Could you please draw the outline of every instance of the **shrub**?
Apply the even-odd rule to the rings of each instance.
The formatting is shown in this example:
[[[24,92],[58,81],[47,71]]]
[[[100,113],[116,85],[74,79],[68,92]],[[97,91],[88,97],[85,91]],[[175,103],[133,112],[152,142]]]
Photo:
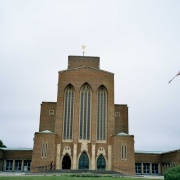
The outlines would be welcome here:
[[[101,177],[99,175],[95,174],[86,173],[83,173],[79,174],[71,174],[68,176],[73,177]]]
[[[167,180],[180,180],[180,165],[177,166],[172,168],[167,171],[164,175],[164,179]]]

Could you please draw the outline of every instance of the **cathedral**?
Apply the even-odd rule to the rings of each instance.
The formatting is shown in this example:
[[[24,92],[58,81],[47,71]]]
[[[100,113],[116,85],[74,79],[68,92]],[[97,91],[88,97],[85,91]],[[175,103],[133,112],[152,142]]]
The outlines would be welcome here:
[[[128,126],[128,109],[127,105],[122,104],[114,104],[114,74],[100,69],[100,57],[75,56],[68,56],[68,68],[65,70],[59,71],[57,99],[57,102],[42,102],[41,108],[39,132],[35,133],[31,167],[42,166],[46,166],[53,160],[55,169],[67,169],[110,170],[121,172],[127,174],[135,174],[134,140],[134,135],[129,135]]]
[[[51,166],[55,170],[69,169],[70,170],[93,170],[114,171],[129,175],[141,174],[142,175],[163,175],[168,169],[180,164],[180,149],[167,152],[143,151],[134,150],[134,136],[129,134],[128,123],[128,106],[125,104],[114,104],[114,73],[100,69],[100,57],[76,56],[69,56],[67,69],[59,71],[58,76],[57,102],[42,102],[41,105],[39,131],[34,133],[34,143],[33,148],[0,148],[0,171],[38,172],[40,170],[48,170]]]

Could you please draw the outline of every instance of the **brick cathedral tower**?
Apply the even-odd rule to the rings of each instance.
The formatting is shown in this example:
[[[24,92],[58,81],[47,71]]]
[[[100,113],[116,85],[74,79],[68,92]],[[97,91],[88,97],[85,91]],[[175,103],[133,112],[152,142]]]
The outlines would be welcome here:
[[[31,167],[32,171],[34,167],[49,165],[53,160],[55,169],[75,169],[104,170],[111,170],[127,174],[135,174],[134,145],[134,135],[129,135],[128,126],[128,109],[127,105],[114,104],[114,74],[100,69],[100,57],[75,56],[68,56],[68,68],[65,70],[59,71],[57,102],[42,102],[41,109],[39,131],[35,133]]]

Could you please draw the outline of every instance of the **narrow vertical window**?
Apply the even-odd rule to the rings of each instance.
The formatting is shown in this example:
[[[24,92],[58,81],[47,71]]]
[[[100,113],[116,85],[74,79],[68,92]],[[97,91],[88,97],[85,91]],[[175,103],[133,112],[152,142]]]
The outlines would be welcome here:
[[[122,144],[121,147],[121,159],[123,160],[127,160],[127,145],[126,144]]]
[[[42,143],[41,156],[43,159],[44,157],[45,151],[44,142]]]
[[[90,140],[90,118],[91,102],[91,92],[90,88],[86,83],[82,88],[80,94],[80,137],[79,135],[80,140]]]
[[[42,144],[41,155],[42,158],[47,158],[48,144],[47,142],[43,142]]]
[[[98,106],[97,117],[97,139],[98,141],[102,141],[106,140],[106,126],[107,122],[106,124],[107,118],[107,92],[105,88],[106,87],[101,86],[98,90],[97,96],[98,100],[97,98],[98,103],[97,101]]]
[[[46,141],[45,146],[45,150],[44,157],[47,158],[47,153],[48,147],[48,143]]]
[[[72,130],[73,124],[74,102],[74,90],[72,86],[73,85],[68,85],[66,89],[65,88],[64,103],[64,123],[63,127],[64,133],[63,131],[63,136],[65,140],[72,140]]]
[[[125,143],[124,148],[124,159],[127,160],[127,147]]]
[[[123,161],[124,159],[124,145],[122,143],[121,148],[121,157]]]

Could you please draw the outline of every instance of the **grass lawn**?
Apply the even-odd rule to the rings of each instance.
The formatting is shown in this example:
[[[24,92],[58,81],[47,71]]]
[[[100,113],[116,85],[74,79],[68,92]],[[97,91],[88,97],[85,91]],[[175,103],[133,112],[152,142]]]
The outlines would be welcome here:
[[[53,175],[49,176],[30,176],[32,175],[26,176],[18,176],[15,175],[11,176],[0,176],[0,180],[147,180],[147,178],[136,178],[120,177],[78,177],[62,176],[57,176]],[[160,180],[158,179],[154,179],[153,177],[153,180]]]

